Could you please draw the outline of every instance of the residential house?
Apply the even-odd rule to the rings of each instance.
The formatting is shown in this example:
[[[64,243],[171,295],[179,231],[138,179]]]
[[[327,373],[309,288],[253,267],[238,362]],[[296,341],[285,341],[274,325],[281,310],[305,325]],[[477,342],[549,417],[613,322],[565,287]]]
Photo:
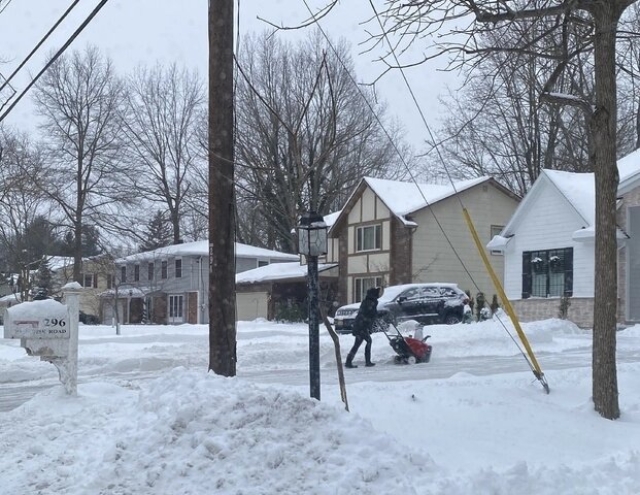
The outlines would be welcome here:
[[[236,274],[237,300],[237,320],[253,320],[257,318],[264,318],[270,320],[290,320],[305,319],[308,312],[308,294],[307,281],[308,267],[299,261],[273,264]],[[320,307],[329,315],[333,315],[335,308],[333,304],[337,293],[338,281],[338,268],[337,264],[318,263]]]
[[[116,260],[115,276],[109,289],[102,294],[102,321],[109,324],[117,317],[119,321],[126,323],[139,323],[145,321],[174,324],[183,323],[208,323],[209,247],[208,241],[198,241],[168,246],[151,251],[139,253]],[[235,269],[236,273],[275,263],[299,260],[298,256],[236,243]],[[241,298],[238,304],[239,311],[243,311]]]
[[[109,288],[113,277],[113,259],[106,255],[82,258],[81,278],[80,282],[83,287],[79,297],[79,307],[81,312],[99,320],[101,311],[100,294]],[[73,280],[74,259],[69,257],[52,256],[47,258],[48,266],[51,272],[52,291],[50,295],[54,296],[59,295],[62,287]]]
[[[490,277],[483,264],[463,214],[463,207],[468,211],[483,245],[501,231],[518,206],[520,198],[488,176],[446,185],[419,184],[364,177],[354,190],[329,230],[330,240],[326,263],[339,263],[339,304],[362,301],[368,287],[380,285],[385,286],[417,282],[442,282],[457,283],[461,289],[470,291],[474,295],[481,291],[488,295],[495,293]],[[503,270],[503,258],[501,252],[489,252],[491,264],[499,275]]]
[[[593,323],[595,280],[594,275],[595,253],[595,182],[593,173],[577,173],[549,170],[543,170],[500,235],[495,237],[487,246],[490,250],[501,250],[504,254],[504,284],[506,293],[521,321],[529,321],[564,316],[583,327],[591,327]],[[623,323],[640,323],[640,150],[618,161],[619,178],[617,215],[618,263],[618,322]]]

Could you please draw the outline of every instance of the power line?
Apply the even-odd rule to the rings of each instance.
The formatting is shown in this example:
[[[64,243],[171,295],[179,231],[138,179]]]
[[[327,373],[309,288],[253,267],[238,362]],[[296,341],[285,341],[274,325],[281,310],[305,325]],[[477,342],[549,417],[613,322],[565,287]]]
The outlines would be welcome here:
[[[0,14],[4,12],[5,9],[11,4],[12,0],[7,0],[7,1],[4,6],[1,6],[0,9]]]
[[[106,4],[110,0],[101,0],[101,1],[58,51],[54,55],[43,68],[32,80],[11,105],[0,117],[0,124],[23,97],[46,71],[66,50]]]
[[[71,11],[76,7],[80,0],[75,0],[52,27],[36,45],[32,50],[22,62],[4,82],[0,88],[0,94],[13,78],[24,66],[48,38],[58,27]],[[0,11],[0,14],[8,4]]]

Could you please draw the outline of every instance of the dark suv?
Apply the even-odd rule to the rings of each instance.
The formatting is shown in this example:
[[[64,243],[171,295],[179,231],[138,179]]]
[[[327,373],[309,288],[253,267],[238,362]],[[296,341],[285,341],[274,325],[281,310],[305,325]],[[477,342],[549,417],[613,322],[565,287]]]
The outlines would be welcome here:
[[[414,320],[424,325],[433,324],[456,324],[463,320],[464,306],[467,296],[456,284],[448,283],[418,283],[386,287],[378,303],[378,316],[398,324],[408,320]],[[354,303],[339,308],[336,312],[334,319],[334,325],[337,333],[350,333],[359,307],[361,303]]]

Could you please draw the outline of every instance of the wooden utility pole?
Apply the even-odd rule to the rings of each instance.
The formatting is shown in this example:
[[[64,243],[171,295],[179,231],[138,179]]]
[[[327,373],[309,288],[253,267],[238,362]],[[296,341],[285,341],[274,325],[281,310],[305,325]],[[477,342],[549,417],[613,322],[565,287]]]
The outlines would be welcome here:
[[[209,117],[208,140],[209,182],[208,188],[209,218],[209,368],[221,376],[236,376],[235,271],[234,151],[234,85],[233,33],[234,0],[209,0],[208,24],[209,44]]]

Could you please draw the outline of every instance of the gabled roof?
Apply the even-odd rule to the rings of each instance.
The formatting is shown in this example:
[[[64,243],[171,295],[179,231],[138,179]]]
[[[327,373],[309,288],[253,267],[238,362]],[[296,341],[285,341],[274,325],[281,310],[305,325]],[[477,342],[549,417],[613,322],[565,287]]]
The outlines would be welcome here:
[[[116,260],[116,263],[124,263],[134,261],[172,257],[189,256],[208,256],[209,248],[209,242],[207,240],[171,245],[146,252],[138,253]],[[292,261],[299,260],[299,256],[266,249],[235,242],[235,247],[236,257],[241,258],[266,258],[283,261]]]
[[[518,197],[489,176],[467,180],[444,184],[433,184],[406,182],[367,177],[363,178],[351,194],[340,214],[334,221],[335,226],[350,210],[355,202],[368,186],[385,205],[393,215],[397,217],[404,225],[415,226],[414,222],[408,218],[411,214],[461,192],[484,183],[491,183],[513,197]]]
[[[508,238],[513,233],[525,212],[529,210],[544,187],[552,187],[565,198],[568,204],[584,221],[584,228],[574,233],[573,238],[577,240],[592,238],[595,232],[595,177],[593,173],[581,173],[544,169],[524,198],[503,230],[500,236]],[[636,150],[618,161],[619,183],[618,191],[627,190],[634,186],[640,185],[640,150]],[[618,238],[628,237],[623,233],[618,231]],[[494,247],[496,244],[489,243]]]
[[[591,226],[594,221],[595,211],[594,177],[592,173],[577,173],[543,169],[541,173],[518,207],[501,233],[502,237],[510,237],[526,212],[528,212],[545,187],[552,187],[566,200],[568,205],[583,219],[585,228]]]

